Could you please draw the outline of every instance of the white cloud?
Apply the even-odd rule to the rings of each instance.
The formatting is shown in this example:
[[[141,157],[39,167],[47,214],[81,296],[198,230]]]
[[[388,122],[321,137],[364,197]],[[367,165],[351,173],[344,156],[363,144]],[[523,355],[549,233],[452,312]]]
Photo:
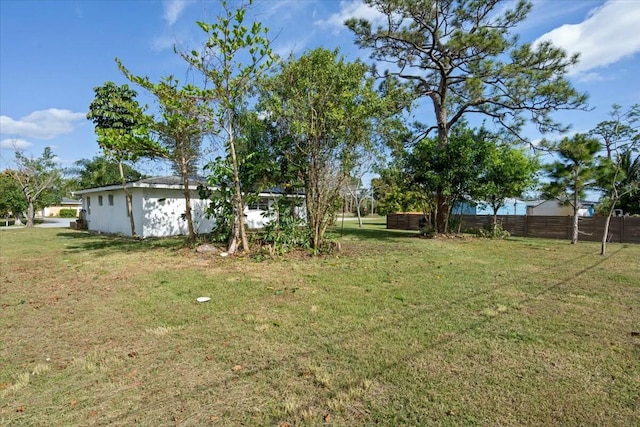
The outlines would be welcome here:
[[[587,19],[578,24],[563,25],[539,37],[534,43],[549,40],[555,45],[561,47],[571,54],[580,52],[580,62],[571,71],[571,75],[578,75],[597,68],[609,65],[640,52],[640,34],[637,29],[640,22],[640,1],[619,1],[609,0],[602,6],[591,11]],[[594,77],[592,73],[589,77],[592,81]]]
[[[255,14],[262,22],[276,16],[279,20],[290,18],[288,17],[293,13],[299,13],[300,10],[312,5],[312,3],[296,0],[277,0],[279,1],[269,0],[271,1],[261,2],[256,5]]]
[[[354,18],[363,18],[375,24],[380,22],[385,17],[378,10],[365,4],[359,0],[354,1],[340,1],[340,11],[333,14],[328,18],[324,20],[317,20],[313,23],[323,29],[331,29],[335,35],[343,29],[346,28],[344,24],[347,19]]]
[[[278,41],[275,42],[273,48],[274,53],[283,59],[287,59],[292,52],[295,56],[296,55],[304,50],[307,46],[309,42],[315,35],[315,31],[312,31],[310,34],[303,38],[298,40],[278,43]]]
[[[160,36],[154,38],[152,42],[152,47],[153,51],[157,52],[161,52],[168,49],[171,49],[177,44],[175,36]]]
[[[4,139],[0,141],[0,149],[4,149],[18,151],[25,150],[33,144],[25,140],[16,138],[11,139]]]
[[[163,2],[164,18],[168,25],[171,26],[177,21],[184,10],[193,0],[171,0]]]
[[[75,112],[64,109],[49,108],[51,109],[35,111],[26,116],[16,120],[4,115],[0,116],[0,134],[18,136],[45,140],[52,139],[59,135],[71,133],[75,130],[75,123],[86,118],[85,113]]]

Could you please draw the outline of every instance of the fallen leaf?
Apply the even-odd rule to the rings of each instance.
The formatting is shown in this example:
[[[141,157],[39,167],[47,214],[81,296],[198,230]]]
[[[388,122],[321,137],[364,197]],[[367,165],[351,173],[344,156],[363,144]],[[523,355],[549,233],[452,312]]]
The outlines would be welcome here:
[[[233,366],[231,370],[234,372],[236,372],[242,369],[242,366],[238,364],[234,366]]]
[[[78,400],[74,399],[70,401],[70,406],[72,409],[76,407],[77,403],[77,401]]]
[[[132,358],[139,356],[137,355],[139,354],[135,351],[133,351],[129,353],[128,352],[128,356]]]
[[[329,413],[325,413],[327,414],[324,414],[323,418],[324,422],[328,422],[327,423],[331,422],[331,418],[332,418],[330,414]]]
[[[17,412],[21,413],[25,411],[25,407],[24,406],[20,406],[16,409],[16,413]]]

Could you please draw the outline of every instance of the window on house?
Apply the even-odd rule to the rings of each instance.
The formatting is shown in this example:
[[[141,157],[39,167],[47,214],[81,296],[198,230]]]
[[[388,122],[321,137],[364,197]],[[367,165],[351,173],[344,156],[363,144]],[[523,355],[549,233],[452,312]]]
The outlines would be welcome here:
[[[101,206],[103,205],[103,196],[101,195],[99,196],[98,197],[98,205]]]
[[[112,195],[108,195],[108,202],[109,206],[113,206],[114,204],[114,196]]]
[[[91,198],[89,197],[87,197],[87,213],[90,214],[91,214]]]
[[[268,199],[262,198],[249,204],[247,206],[249,210],[257,210],[268,211],[269,209],[269,204]]]

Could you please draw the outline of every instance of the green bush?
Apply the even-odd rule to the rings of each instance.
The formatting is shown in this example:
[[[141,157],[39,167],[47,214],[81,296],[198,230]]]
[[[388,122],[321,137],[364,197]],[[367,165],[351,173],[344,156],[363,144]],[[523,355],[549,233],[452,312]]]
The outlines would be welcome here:
[[[503,229],[499,223],[494,230],[493,224],[487,224],[487,225],[477,230],[478,237],[494,239],[505,239],[511,236],[509,231]]]
[[[276,201],[272,207],[273,211],[266,214],[271,215],[275,214],[275,218],[267,223],[264,227],[262,233],[262,239],[265,244],[269,246],[269,253],[280,255],[291,251],[297,248],[306,249],[310,249],[310,237],[308,228],[305,227],[305,222],[293,211],[299,201],[280,197]]]
[[[62,208],[64,209],[60,209],[59,214],[60,217],[65,218],[73,218],[77,217],[77,211],[74,209],[66,208]]]
[[[0,227],[9,226],[13,226],[15,223],[15,219],[10,219],[6,220],[5,218],[1,218],[0,221]]]

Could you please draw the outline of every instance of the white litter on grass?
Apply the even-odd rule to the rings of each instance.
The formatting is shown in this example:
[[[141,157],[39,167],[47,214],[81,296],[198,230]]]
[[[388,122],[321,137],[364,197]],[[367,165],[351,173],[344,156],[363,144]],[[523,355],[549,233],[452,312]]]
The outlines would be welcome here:
[[[219,256],[223,257],[227,257],[229,254],[227,252],[223,252],[219,254],[221,255]]]
[[[212,299],[209,297],[198,297],[196,300],[197,302],[202,303],[210,301]]]

